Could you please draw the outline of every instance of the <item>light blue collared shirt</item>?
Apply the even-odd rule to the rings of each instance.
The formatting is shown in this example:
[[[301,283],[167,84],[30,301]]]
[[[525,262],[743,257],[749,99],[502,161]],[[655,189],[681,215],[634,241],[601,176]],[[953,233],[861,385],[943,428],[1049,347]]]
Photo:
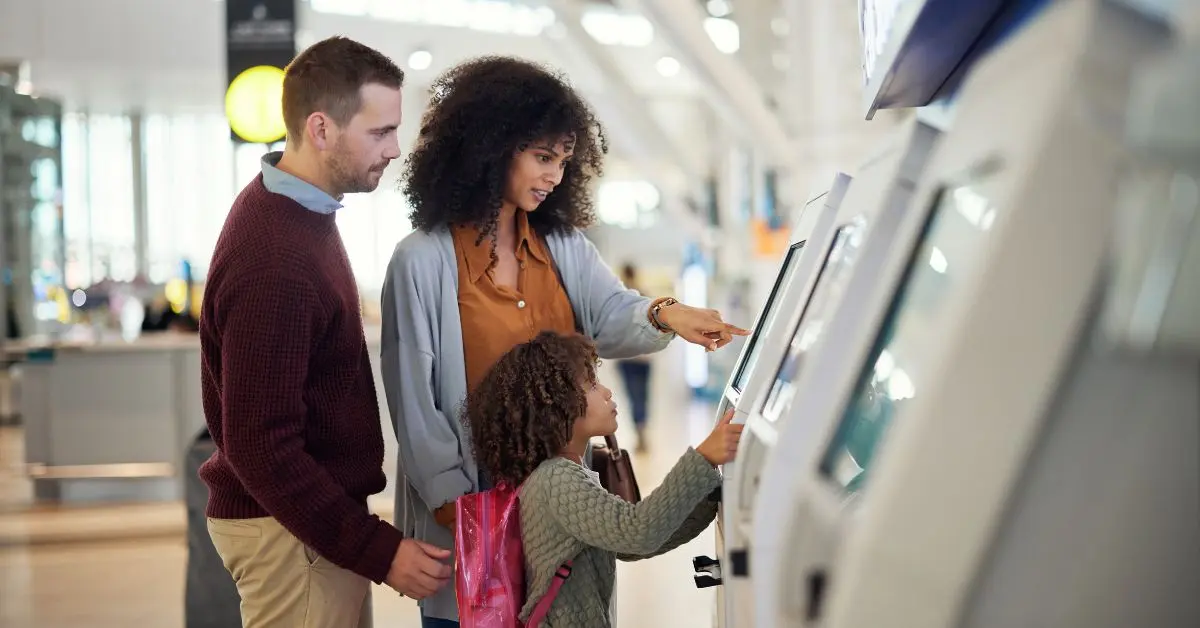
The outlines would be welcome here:
[[[322,214],[331,214],[342,207],[341,202],[319,188],[293,175],[283,171],[276,167],[284,153],[277,151],[265,154],[261,160],[263,180],[264,185],[268,191],[285,196],[295,201],[308,210]]]

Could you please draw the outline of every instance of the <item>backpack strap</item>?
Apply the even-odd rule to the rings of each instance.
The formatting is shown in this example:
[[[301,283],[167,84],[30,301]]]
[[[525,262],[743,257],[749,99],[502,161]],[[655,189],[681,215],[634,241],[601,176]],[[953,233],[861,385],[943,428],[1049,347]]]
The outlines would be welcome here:
[[[526,628],[537,628],[541,622],[546,616],[553,602],[557,596],[566,580],[571,574],[573,561],[568,561],[561,566],[557,570],[548,591],[539,601],[526,624]]]

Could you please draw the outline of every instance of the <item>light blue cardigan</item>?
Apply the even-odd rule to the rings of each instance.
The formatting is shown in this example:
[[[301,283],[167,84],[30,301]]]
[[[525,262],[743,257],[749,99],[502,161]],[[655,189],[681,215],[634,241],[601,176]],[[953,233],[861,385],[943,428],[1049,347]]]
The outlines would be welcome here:
[[[461,321],[459,315],[457,262],[450,229],[438,228],[429,232],[417,231],[401,240],[390,261],[382,297],[382,375],[394,430],[399,443],[399,476],[403,480],[396,493],[395,524],[408,538],[416,538],[444,548],[454,548],[453,534],[434,520],[432,510],[478,489],[479,471],[458,414],[467,392]],[[583,333],[594,340],[601,358],[620,359],[656,352],[666,347],[674,335],[661,333],[650,324],[647,314],[651,300],[625,288],[601,258],[595,247],[581,232],[574,230],[564,235],[549,235],[546,239]],[[457,619],[457,607],[452,584],[423,602],[425,616]]]

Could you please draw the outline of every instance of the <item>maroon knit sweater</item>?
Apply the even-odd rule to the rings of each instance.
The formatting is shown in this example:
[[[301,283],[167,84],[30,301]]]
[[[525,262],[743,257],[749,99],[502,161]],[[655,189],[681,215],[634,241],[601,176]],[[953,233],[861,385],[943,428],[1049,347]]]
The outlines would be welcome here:
[[[287,197],[266,191],[260,175],[244,189],[232,206],[214,251],[206,284],[200,323],[203,407],[217,451],[199,470],[210,491],[208,517],[234,519],[271,516],[318,554],[377,583],[385,580],[403,534],[368,511],[365,498],[384,489],[382,430],[355,280],[333,216],[309,211]]]

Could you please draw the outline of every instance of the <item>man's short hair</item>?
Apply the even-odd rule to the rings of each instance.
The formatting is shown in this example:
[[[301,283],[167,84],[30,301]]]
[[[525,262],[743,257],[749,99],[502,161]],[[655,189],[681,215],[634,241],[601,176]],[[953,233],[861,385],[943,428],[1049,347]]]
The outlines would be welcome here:
[[[402,88],[405,73],[389,58],[375,49],[341,36],[334,36],[318,42],[301,52],[286,68],[283,86],[282,109],[289,140],[301,145],[307,118],[314,112],[325,112],[339,125],[345,125],[361,108],[361,88],[369,84],[376,84],[395,89]]]

